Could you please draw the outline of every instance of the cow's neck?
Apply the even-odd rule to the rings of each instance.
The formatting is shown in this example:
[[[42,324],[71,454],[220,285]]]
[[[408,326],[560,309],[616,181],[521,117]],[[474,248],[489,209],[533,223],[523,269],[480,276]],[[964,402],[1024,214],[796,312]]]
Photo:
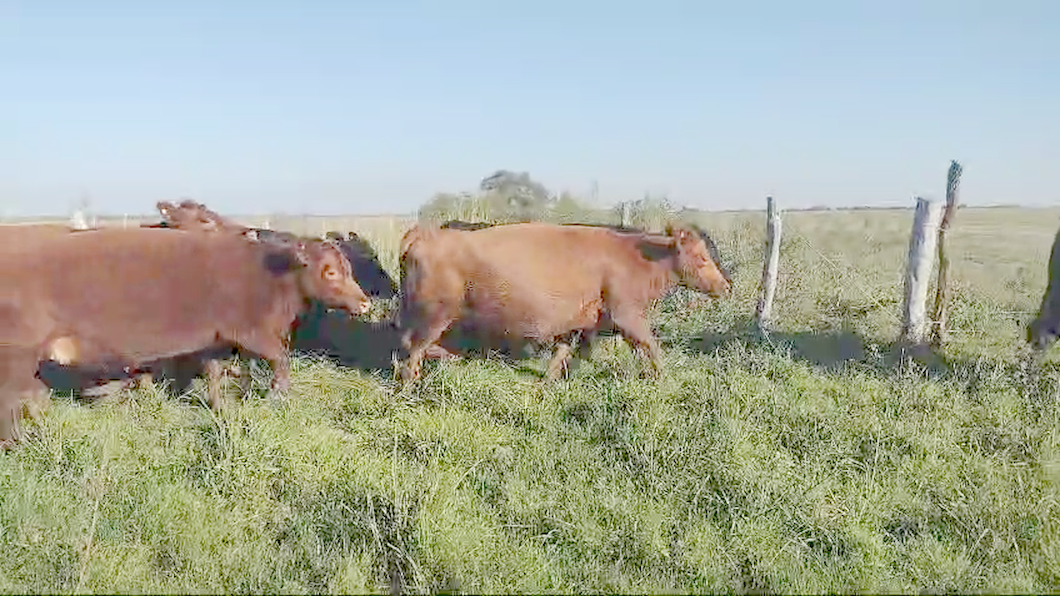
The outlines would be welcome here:
[[[676,256],[654,261],[647,261],[647,286],[648,298],[652,301],[659,299],[678,283]]]

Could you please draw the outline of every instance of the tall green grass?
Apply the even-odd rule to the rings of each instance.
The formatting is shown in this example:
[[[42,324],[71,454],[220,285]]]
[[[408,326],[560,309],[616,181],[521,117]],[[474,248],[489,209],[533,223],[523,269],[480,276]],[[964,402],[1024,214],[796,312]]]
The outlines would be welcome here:
[[[568,379],[547,386],[539,381],[546,362],[529,360],[520,369],[485,359],[429,365],[420,387],[399,392],[387,374],[338,369],[320,360],[295,359],[291,399],[279,406],[252,395],[220,417],[204,406],[201,385],[178,400],[152,388],[89,404],[60,396],[24,446],[0,456],[0,590],[7,592],[637,592],[1053,592],[1060,589],[1060,373],[1051,357],[1035,372],[1020,360],[1022,327],[1044,290],[1053,213],[1013,210],[962,210],[954,224],[954,341],[929,363],[896,360],[889,346],[897,332],[902,268],[911,216],[908,212],[787,213],[776,331],[767,342],[748,331],[762,259],[762,214],[726,214],[702,219],[735,269],[736,294],[730,301],[710,302],[683,290],[660,302],[651,315],[666,348],[666,371],[657,381],[636,376],[644,364],[622,342],[605,338]],[[393,271],[402,226],[352,226],[369,236]]]

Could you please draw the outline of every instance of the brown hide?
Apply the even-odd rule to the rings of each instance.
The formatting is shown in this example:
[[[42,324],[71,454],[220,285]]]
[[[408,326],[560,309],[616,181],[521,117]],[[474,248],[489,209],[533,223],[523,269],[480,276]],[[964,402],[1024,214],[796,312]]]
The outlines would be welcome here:
[[[143,365],[136,371],[123,370],[123,366],[114,367],[107,364],[97,365],[64,363],[59,360],[43,363],[42,378],[50,388],[57,390],[83,392],[100,389],[111,390],[115,388],[113,384],[106,388],[102,387],[114,381],[123,381],[118,387],[127,388],[135,384],[142,373],[173,381],[173,388],[179,392],[187,389],[192,378],[206,374],[207,364],[197,355],[176,357],[172,362],[165,360]],[[43,243],[88,230],[74,230],[63,224],[36,224],[32,225],[0,225],[0,253],[29,251]],[[208,379],[211,396],[220,390],[213,386],[213,381]],[[157,228],[166,226],[142,226]]]
[[[0,225],[0,254],[13,251],[17,252],[30,249],[42,242],[50,241],[52,239],[66,236],[72,233],[80,233],[80,230],[73,230],[65,224],[31,224],[29,225]]]
[[[57,345],[66,346],[71,362],[108,368],[116,360],[134,368],[162,360],[230,346],[269,360],[274,372],[273,387],[282,392],[289,386],[288,337],[292,323],[312,298],[357,315],[365,312],[371,303],[352,278],[348,261],[334,245],[280,246],[250,242],[238,235],[189,233],[174,230],[134,228],[80,232],[40,245],[37,250],[8,253],[0,263],[0,278],[13,281],[0,287],[0,343],[20,355],[9,359],[16,364],[0,371],[0,388],[8,384],[16,389],[0,394],[0,405],[15,403],[37,371],[25,367],[24,350],[33,350],[37,361],[51,357]]]
[[[409,354],[401,378],[416,379],[425,350],[434,342],[449,350],[460,349],[452,343],[454,335],[474,333],[480,346],[501,345],[513,350],[527,343],[560,343],[549,367],[548,378],[556,378],[565,366],[573,344],[605,327],[617,329],[632,345],[646,349],[655,372],[661,368],[661,352],[644,315],[647,307],[677,283],[715,297],[727,296],[731,286],[701,236],[692,229],[670,227],[665,234],[619,231],[602,227],[525,223],[484,228],[472,232],[416,226],[402,238],[401,270],[402,288],[400,322],[405,331],[403,343]]]

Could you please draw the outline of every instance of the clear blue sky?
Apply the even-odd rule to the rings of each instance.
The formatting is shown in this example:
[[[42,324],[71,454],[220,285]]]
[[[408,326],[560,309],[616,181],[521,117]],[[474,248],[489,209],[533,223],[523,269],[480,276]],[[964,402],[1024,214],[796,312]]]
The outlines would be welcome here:
[[[527,171],[550,188],[585,194],[596,179],[602,201],[638,198],[647,190],[699,208],[762,208],[767,193],[788,205],[911,205],[914,194],[942,196],[949,159],[965,163],[963,199],[970,203],[1059,203],[1060,194],[1060,3],[1053,0],[987,0],[603,1],[336,0],[266,1],[0,0],[0,214],[64,213],[86,191],[101,213],[151,213],[156,200],[189,196],[228,213],[389,213],[410,211],[438,191],[472,190],[481,178],[499,168]]]

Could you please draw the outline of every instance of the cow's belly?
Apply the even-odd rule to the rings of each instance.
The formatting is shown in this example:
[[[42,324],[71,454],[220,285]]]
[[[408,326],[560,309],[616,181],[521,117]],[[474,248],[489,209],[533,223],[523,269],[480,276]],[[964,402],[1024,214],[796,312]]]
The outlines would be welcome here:
[[[131,364],[176,356],[203,349],[215,343],[217,338],[216,330],[209,327],[185,328],[145,324],[145,321],[131,321],[121,329],[101,329],[92,325],[78,324],[68,335],[79,340],[87,347],[92,347],[91,352],[99,352],[112,357],[117,356]]]
[[[595,327],[600,318],[602,300],[597,299],[562,296],[532,296],[528,298],[517,294],[511,294],[501,299],[494,295],[482,296],[472,300],[460,317],[463,324],[493,336],[548,341],[575,330]]]

